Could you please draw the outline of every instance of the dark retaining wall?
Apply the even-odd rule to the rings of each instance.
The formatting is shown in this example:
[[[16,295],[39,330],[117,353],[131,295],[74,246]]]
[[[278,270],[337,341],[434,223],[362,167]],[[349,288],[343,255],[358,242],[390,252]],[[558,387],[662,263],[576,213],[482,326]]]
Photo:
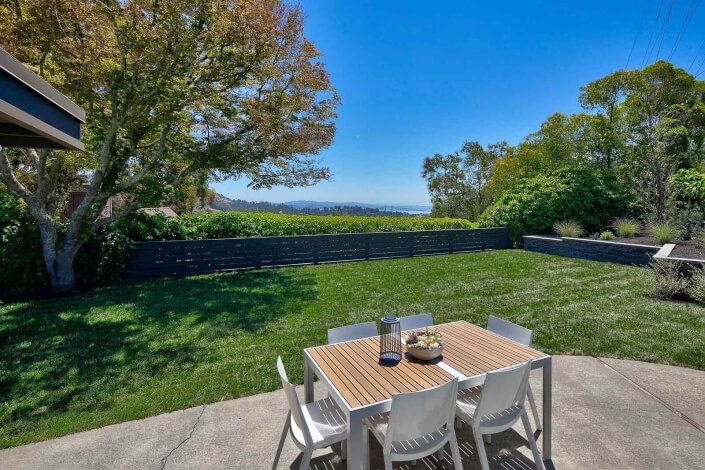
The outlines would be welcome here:
[[[645,266],[649,264],[653,255],[659,251],[660,247],[641,245],[636,245],[617,242],[587,239],[581,239],[561,237],[537,236],[523,236],[523,243],[526,250],[575,258],[618,263],[623,264]]]
[[[162,277],[279,266],[326,263],[331,262],[407,257],[464,252],[511,248],[508,228],[472,229],[365,233],[295,236],[147,242],[136,243],[125,271],[125,276],[131,278]]]

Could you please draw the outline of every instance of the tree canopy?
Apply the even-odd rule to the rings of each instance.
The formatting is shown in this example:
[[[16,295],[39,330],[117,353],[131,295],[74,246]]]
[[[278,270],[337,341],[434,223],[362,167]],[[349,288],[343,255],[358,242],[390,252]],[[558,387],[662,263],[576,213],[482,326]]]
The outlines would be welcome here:
[[[578,99],[583,108],[582,112],[570,115],[555,112],[537,129],[516,146],[507,146],[499,156],[492,161],[482,189],[487,204],[497,201],[501,196],[529,179],[563,169],[588,169],[616,178],[621,187],[637,195],[634,208],[646,221],[661,222],[674,216],[672,177],[681,168],[701,168],[704,162],[705,84],[684,70],[664,61],[659,61],[642,69],[617,71],[582,87]],[[435,209],[445,204],[443,180],[432,180],[427,177],[426,160],[423,165]],[[458,211],[473,214],[474,203],[465,201]],[[463,193],[456,185],[455,193]]]
[[[93,231],[139,207],[155,204],[213,179],[248,177],[253,188],[308,185],[329,177],[329,169],[319,166],[313,156],[332,142],[339,99],[320,58],[321,54],[303,34],[303,12],[299,6],[276,0],[241,1],[171,0],[163,3],[147,0],[75,2],[69,1],[21,0],[0,5],[0,31],[5,49],[84,108],[87,116],[83,139],[87,151],[75,153],[27,149],[1,149],[0,178],[14,195],[24,201],[40,227],[47,268],[57,291],[73,287],[71,265],[85,231]],[[86,195],[71,216],[62,243],[58,243],[56,216],[69,191],[84,187]],[[100,215],[107,199],[118,195],[119,206],[110,217]]]

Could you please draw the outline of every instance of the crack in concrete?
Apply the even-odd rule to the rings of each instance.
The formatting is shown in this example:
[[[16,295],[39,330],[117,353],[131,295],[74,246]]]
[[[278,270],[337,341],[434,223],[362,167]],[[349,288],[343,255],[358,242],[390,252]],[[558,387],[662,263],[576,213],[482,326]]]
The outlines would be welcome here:
[[[598,361],[611,370],[640,390],[658,402],[663,406],[699,431],[705,434],[705,428],[688,416],[666,402],[666,401],[637,383],[598,357],[595,357]]]
[[[166,456],[162,458],[161,462],[160,470],[164,470],[165,467],[170,456],[184,444],[191,439],[199,423],[201,418],[205,411],[206,405],[202,405],[201,411],[196,420],[188,436],[180,442],[177,446],[170,450]]]

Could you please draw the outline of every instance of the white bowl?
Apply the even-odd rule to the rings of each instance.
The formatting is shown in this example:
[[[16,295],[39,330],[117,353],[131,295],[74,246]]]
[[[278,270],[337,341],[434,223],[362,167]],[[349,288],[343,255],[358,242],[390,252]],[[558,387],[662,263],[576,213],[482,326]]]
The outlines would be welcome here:
[[[441,355],[443,350],[443,346],[441,343],[440,347],[432,349],[427,349],[415,347],[411,348],[407,347],[407,351],[410,355],[419,360],[427,361],[435,359]]]

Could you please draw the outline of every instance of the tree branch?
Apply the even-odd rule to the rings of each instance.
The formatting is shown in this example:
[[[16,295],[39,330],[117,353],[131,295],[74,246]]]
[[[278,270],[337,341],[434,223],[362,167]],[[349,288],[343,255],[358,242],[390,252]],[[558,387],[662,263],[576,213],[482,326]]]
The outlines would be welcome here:
[[[7,186],[11,193],[25,201],[29,206],[33,206],[35,201],[34,196],[16,177],[7,158],[6,149],[0,145],[0,176]]]

